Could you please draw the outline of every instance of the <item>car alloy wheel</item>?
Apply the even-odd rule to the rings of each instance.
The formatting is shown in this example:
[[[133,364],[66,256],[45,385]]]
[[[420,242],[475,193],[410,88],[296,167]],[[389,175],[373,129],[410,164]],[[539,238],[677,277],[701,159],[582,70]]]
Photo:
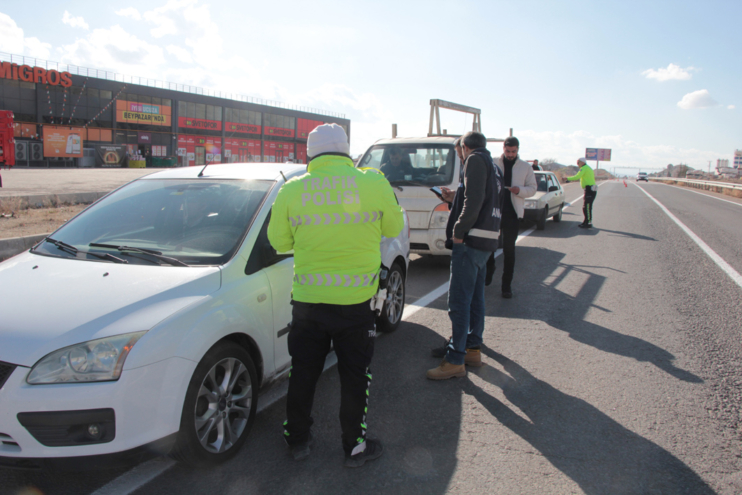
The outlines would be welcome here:
[[[245,441],[253,424],[257,408],[257,374],[251,357],[243,347],[234,342],[225,340],[217,343],[206,353],[194,371],[186,393],[182,411],[180,427],[175,446],[170,454],[173,458],[195,467],[203,467],[218,464],[234,456]]]
[[[253,390],[248,370],[242,362],[234,358],[225,358],[213,366],[204,378],[198,393],[195,406],[195,429],[200,442],[206,451],[218,454],[230,449],[241,436],[247,424],[252,405]]]
[[[400,264],[394,263],[389,272],[389,276],[387,286],[387,298],[381,313],[377,319],[377,327],[379,331],[387,333],[395,331],[401,321],[405,300],[405,282],[403,273]]]

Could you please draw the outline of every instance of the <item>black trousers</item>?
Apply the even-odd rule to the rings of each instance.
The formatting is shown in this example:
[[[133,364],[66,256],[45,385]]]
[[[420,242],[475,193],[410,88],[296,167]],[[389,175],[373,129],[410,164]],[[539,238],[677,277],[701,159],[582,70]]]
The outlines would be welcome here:
[[[323,370],[325,359],[332,345],[337,355],[341,387],[340,418],[343,448],[348,455],[354,448],[365,440],[368,393],[371,377],[369,366],[373,355],[375,336],[375,314],[370,308],[370,301],[354,305],[311,304],[293,301],[292,323],[288,338],[288,347],[292,360],[287,399],[287,420],[284,424],[286,441],[290,445],[301,443],[308,439],[313,420],[311,416],[316,384]]]
[[[597,190],[596,186],[587,186],[585,189],[583,205],[583,209],[584,221],[585,224],[592,224],[593,215],[592,213],[593,207],[593,203],[595,199],[597,194]]]
[[[502,279],[502,292],[510,292],[514,272],[515,258],[515,245],[518,235],[520,226],[520,222],[515,214],[510,215],[504,214],[501,220],[501,231],[500,235],[502,240],[502,244],[504,263]]]

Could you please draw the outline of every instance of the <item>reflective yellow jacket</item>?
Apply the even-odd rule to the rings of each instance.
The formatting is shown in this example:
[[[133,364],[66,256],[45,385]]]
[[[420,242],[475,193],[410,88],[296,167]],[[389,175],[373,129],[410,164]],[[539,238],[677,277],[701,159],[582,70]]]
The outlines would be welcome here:
[[[579,169],[578,173],[573,176],[567,178],[568,181],[574,181],[579,179],[581,188],[585,188],[587,186],[592,186],[596,184],[593,169],[586,164]]]
[[[360,303],[373,297],[378,289],[378,277],[381,261],[380,246],[381,236],[394,237],[399,234],[404,224],[403,210],[399,205],[388,181],[376,171],[362,171],[355,168],[349,157],[328,154],[317,157],[310,162],[306,174],[288,181],[281,189],[274,204],[268,230],[269,240],[278,253],[294,249],[293,299],[300,302],[348,305]]]

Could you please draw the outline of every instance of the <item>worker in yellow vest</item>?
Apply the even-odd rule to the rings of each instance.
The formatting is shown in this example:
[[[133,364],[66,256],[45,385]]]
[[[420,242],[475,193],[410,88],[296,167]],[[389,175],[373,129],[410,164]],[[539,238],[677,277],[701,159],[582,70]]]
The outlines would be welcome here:
[[[567,181],[573,181],[580,180],[580,185],[584,190],[583,210],[584,220],[578,227],[588,229],[592,227],[592,215],[593,205],[597,192],[597,188],[593,170],[587,163],[586,158],[579,158],[577,164],[580,168],[577,174],[571,177],[567,177]]]
[[[299,461],[310,455],[312,417],[311,413],[316,383],[323,369],[325,358],[332,346],[337,355],[341,386],[340,418],[346,467],[357,467],[380,456],[383,449],[380,441],[366,438],[369,387],[372,376],[369,368],[373,353],[376,334],[374,304],[378,287],[381,262],[380,244],[381,236],[396,237],[404,226],[403,212],[388,181],[379,172],[356,169],[349,155],[348,138],[343,128],[334,123],[317,126],[308,136],[307,151],[309,162],[306,174],[288,181],[281,189],[274,204],[268,230],[269,240],[278,253],[294,249],[294,273],[292,299],[292,323],[288,338],[288,348],[292,359],[287,400],[287,419],[284,423],[284,437],[294,458]]]

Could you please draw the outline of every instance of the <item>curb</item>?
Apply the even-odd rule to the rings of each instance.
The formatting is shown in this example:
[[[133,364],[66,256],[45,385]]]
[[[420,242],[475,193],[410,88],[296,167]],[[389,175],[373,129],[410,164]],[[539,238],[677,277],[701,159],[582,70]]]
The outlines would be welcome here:
[[[48,233],[46,234],[41,234],[29,236],[3,239],[0,239],[0,261],[3,261],[29,249],[49,235]]]
[[[72,193],[52,194],[32,195],[0,196],[0,201],[15,200],[20,200],[21,204],[26,207],[37,207],[53,206],[63,204],[91,204],[111,191],[103,192],[88,192]]]

